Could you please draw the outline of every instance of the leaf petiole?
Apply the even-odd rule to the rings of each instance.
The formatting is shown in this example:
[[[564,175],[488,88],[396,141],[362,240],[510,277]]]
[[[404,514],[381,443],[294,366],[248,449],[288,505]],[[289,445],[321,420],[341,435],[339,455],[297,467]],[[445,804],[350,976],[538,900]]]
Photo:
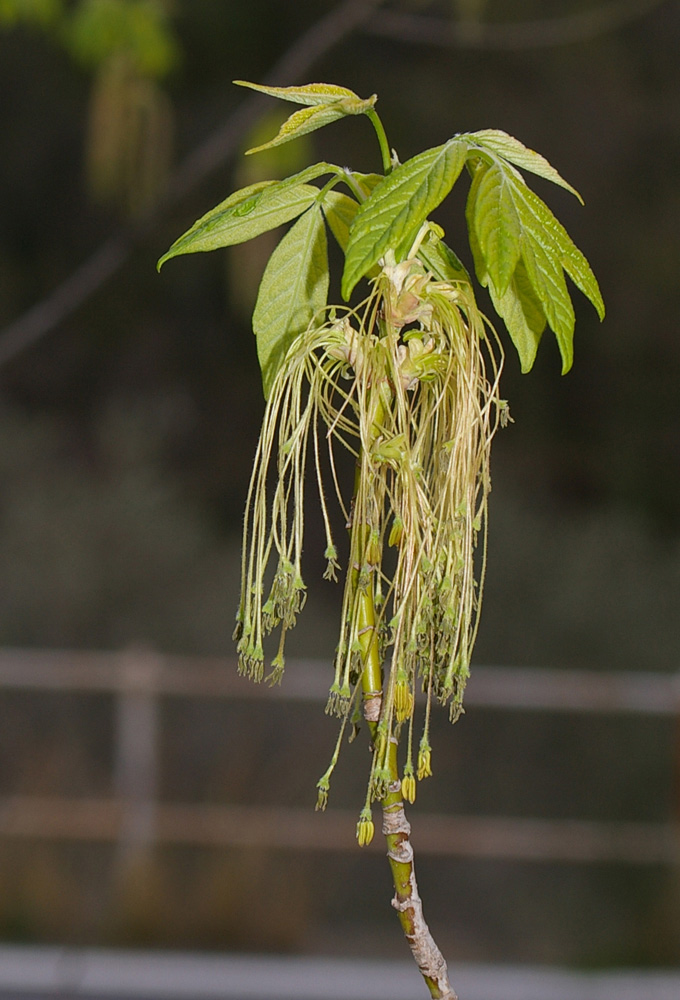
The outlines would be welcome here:
[[[347,186],[356,197],[359,203],[363,202],[367,196],[355,179],[353,173],[349,168],[345,168],[343,179]]]
[[[333,189],[338,182],[345,179],[343,174],[339,174],[330,178],[319,191],[316,201],[319,204],[323,204],[326,194]]]
[[[389,174],[393,168],[393,163],[390,148],[385,130],[381,120],[374,108],[370,107],[365,112],[372,124],[376,133],[380,148],[384,174]]]

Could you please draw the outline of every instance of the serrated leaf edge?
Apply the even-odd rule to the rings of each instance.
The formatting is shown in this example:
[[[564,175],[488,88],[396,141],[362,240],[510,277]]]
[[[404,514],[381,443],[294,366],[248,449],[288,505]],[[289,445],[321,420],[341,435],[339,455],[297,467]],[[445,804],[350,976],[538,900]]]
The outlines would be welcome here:
[[[350,89],[331,84],[319,83],[310,84],[300,87],[273,87],[242,80],[232,80],[234,85],[248,88],[265,95],[295,103],[310,106],[333,103],[333,95],[337,101],[349,98],[355,98],[361,100],[357,94]],[[325,91],[314,92],[314,88],[329,88]]]
[[[255,195],[268,189],[272,196],[290,187],[305,186],[307,181],[316,179],[324,174],[331,173],[336,174],[340,180],[346,175],[342,168],[324,161],[320,161],[282,180],[274,181],[261,181],[232,193],[227,199],[215,206],[193,223],[191,227],[183,233],[159,259],[157,263],[157,271],[160,271],[164,263],[173,258],[184,254],[202,251],[188,247],[183,250],[183,245],[189,237],[217,213],[239,205]],[[310,206],[301,206],[300,213],[304,212]],[[254,237],[246,237],[245,242]]]
[[[526,146],[519,140],[502,130],[488,129],[465,134],[471,141],[471,146],[483,149],[495,159],[499,159],[521,170],[525,170],[535,175],[543,178],[570,192],[583,204],[583,199],[578,190],[565,180],[553,165],[541,154]],[[484,141],[498,136],[502,142],[508,142],[511,148],[516,146],[516,156],[501,152],[493,142]],[[513,169],[513,173],[517,174],[517,170]]]
[[[408,251],[406,244],[410,242],[429,215],[449,194],[464,167],[466,147],[462,147],[458,136],[448,142],[424,151],[401,164],[383,178],[370,195],[361,205],[351,231],[342,280],[341,293],[347,302],[356,284],[389,248],[399,255]],[[415,177],[428,157],[433,161],[429,169],[429,173],[439,157],[446,157],[448,153],[459,147],[460,154],[444,182],[440,181],[436,195],[425,196],[426,209],[413,216],[413,202],[415,194],[411,195],[407,204],[400,205],[394,193],[400,183],[405,186]],[[352,239],[359,247],[364,239],[370,246],[357,261],[352,259]],[[423,168],[423,177],[418,186],[418,190],[428,186],[428,168]],[[372,231],[382,231],[382,235],[371,245],[370,236]],[[380,215],[393,216],[387,223]],[[364,220],[368,217],[371,225],[367,228]],[[412,222],[400,224],[409,218],[413,218]],[[390,200],[396,202],[396,208],[390,205]],[[361,232],[363,226],[367,232]]]
[[[264,394],[267,398],[277,371],[270,371],[267,366],[278,345],[270,345],[267,357],[263,356],[261,338],[265,331],[257,329],[260,315],[259,305],[262,296],[268,294],[266,285],[268,269],[285,240],[292,239],[296,228],[305,221],[309,221],[313,228],[313,237],[308,246],[310,254],[317,239],[322,239],[325,256],[324,276],[322,282],[324,289],[324,305],[328,289],[329,281],[325,224],[320,204],[318,201],[300,216],[284,236],[270,258],[262,278],[253,317],[253,331],[255,335],[262,376]],[[290,294],[291,306],[285,327],[280,332],[279,341],[285,341],[290,329],[292,319],[294,315],[310,307],[310,300],[303,301],[300,295]],[[305,285],[308,279],[311,256],[308,256],[306,263],[307,270],[303,272],[302,267],[298,270],[295,286],[299,288],[301,280]],[[280,354],[279,366],[295,336],[295,332]],[[281,292],[275,299],[269,298],[267,305],[269,311],[273,310],[276,302],[281,296]],[[312,218],[312,214],[317,214],[316,222]],[[310,220],[304,218],[311,212]]]

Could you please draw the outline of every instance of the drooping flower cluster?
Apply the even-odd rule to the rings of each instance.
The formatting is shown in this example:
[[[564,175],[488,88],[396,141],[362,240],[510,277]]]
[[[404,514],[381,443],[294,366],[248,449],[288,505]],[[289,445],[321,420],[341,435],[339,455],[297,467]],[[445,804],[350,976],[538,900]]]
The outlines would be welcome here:
[[[248,499],[244,535],[241,602],[236,629],[240,669],[258,681],[265,675],[264,636],[278,628],[281,636],[267,680],[278,682],[284,669],[284,641],[306,599],[301,564],[304,528],[304,479],[308,463],[314,463],[327,539],[327,577],[335,578],[339,565],[321,476],[327,464],[349,529],[349,559],[345,577],[340,633],[327,711],[343,720],[332,764],[319,783],[319,805],[323,808],[346,723],[363,713],[372,729],[374,750],[367,801],[384,798],[388,791],[390,743],[407,727],[407,757],[403,768],[402,795],[413,801],[416,781],[432,773],[428,728],[432,698],[449,705],[452,721],[459,716],[477,627],[483,577],[490,443],[499,424],[507,419],[507,405],[497,395],[502,353],[494,331],[479,312],[469,283],[440,281],[414,256],[398,264],[389,255],[373,282],[370,297],[358,308],[331,309],[294,341],[275,380],[266,408]],[[346,503],[336,473],[333,446],[339,443],[356,457],[356,475],[351,503]],[[413,753],[415,696],[418,685],[426,694],[425,716],[415,766]],[[268,566],[273,565],[273,583],[265,589]]]

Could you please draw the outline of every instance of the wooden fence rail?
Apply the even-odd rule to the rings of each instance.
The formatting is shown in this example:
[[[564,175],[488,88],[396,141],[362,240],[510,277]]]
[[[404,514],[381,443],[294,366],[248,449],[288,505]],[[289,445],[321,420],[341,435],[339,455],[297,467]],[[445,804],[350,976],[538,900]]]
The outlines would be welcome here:
[[[330,670],[328,662],[317,660],[296,660],[289,663],[284,683],[280,686],[255,685],[238,676],[233,658],[164,656],[143,648],[121,652],[107,652],[6,649],[0,650],[0,688],[11,689],[124,693],[141,691],[159,695],[256,699],[262,698],[298,701],[326,701],[328,694]],[[613,672],[560,669],[475,666],[466,691],[466,704],[484,707],[546,711],[646,714],[664,716],[680,716],[680,675],[649,672]]]
[[[294,700],[324,701],[327,696],[328,663],[306,660],[292,662],[283,686],[253,685],[239,677],[232,660],[163,656],[144,648],[121,653],[0,649],[0,688],[26,691],[108,693],[116,699],[113,796],[107,799],[19,796],[0,798],[0,836],[115,842],[123,852],[155,843],[214,846],[260,846],[281,849],[342,851],[352,847],[356,814],[334,808],[321,815],[305,809],[158,802],[160,697]],[[680,832],[672,824],[523,819],[504,817],[419,815],[416,847],[419,853],[539,861],[680,864]],[[604,673],[570,670],[475,667],[465,699],[471,705],[496,709],[565,712],[633,713],[664,717],[680,715],[680,676],[654,673]]]

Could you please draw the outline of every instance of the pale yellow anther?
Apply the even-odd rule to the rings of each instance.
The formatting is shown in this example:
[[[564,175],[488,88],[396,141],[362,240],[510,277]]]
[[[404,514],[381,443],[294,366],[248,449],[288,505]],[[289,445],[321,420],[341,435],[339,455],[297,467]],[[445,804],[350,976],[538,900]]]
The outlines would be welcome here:
[[[372,819],[372,815],[369,809],[365,809],[361,812],[359,821],[357,824],[356,834],[359,846],[368,846],[372,841],[374,834],[374,824]]]
[[[413,773],[408,773],[403,776],[401,784],[401,790],[403,798],[410,803],[414,803],[416,796],[416,781]]]
[[[413,710],[414,700],[413,695],[407,682],[403,680],[398,680],[395,687],[394,702],[394,708],[397,721],[401,723],[411,715]]]
[[[421,746],[418,756],[417,769],[417,774],[418,780],[421,780],[432,775],[431,764],[431,748],[428,746]]]

